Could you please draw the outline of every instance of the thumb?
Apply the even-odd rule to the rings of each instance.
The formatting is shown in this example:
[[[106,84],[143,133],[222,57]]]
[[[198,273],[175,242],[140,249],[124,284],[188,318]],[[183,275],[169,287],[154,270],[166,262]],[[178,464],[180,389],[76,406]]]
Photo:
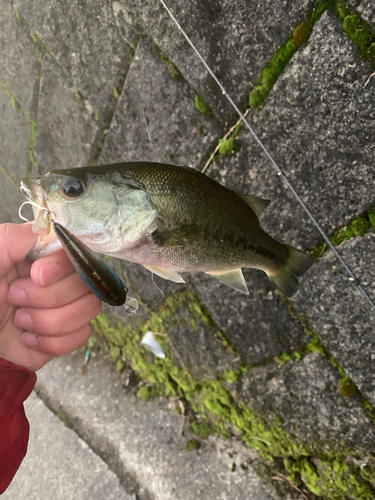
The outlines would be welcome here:
[[[14,264],[25,260],[27,254],[32,247],[36,245],[38,236],[32,232],[32,222],[24,224],[14,224],[8,223],[0,225],[0,277],[10,271]]]

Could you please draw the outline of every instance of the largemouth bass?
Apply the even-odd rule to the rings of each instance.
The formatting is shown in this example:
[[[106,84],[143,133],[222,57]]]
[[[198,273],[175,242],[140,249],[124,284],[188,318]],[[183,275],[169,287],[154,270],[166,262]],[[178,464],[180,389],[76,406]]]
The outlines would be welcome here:
[[[289,297],[297,290],[298,279],[313,263],[312,258],[292,247],[279,242],[266,233],[260,226],[259,216],[270,202],[254,196],[234,192],[192,168],[145,162],[132,162],[111,165],[52,171],[37,179],[22,179],[21,188],[25,195],[52,212],[56,221],[65,227],[93,251],[140,264],[160,277],[181,283],[185,282],[179,273],[200,271],[210,274],[228,286],[245,294],[249,294],[241,268],[253,268],[262,270],[279,289]],[[34,258],[56,251],[61,245],[53,232],[47,228],[43,212],[34,207],[35,222],[33,228],[40,235],[37,246],[32,253]]]

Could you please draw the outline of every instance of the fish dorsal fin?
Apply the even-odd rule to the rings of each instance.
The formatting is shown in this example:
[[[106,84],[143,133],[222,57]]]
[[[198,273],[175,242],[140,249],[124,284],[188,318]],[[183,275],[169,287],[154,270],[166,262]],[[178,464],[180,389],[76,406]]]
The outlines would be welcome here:
[[[249,295],[249,293],[241,268],[233,270],[227,271],[214,272],[206,273],[217,279],[221,282],[227,286],[247,295]]]
[[[252,209],[258,218],[259,218],[263,211],[267,208],[270,203],[270,200],[266,200],[261,198],[254,195],[249,195],[241,193],[235,193]]]
[[[175,270],[161,267],[160,266],[146,265],[142,265],[151,272],[159,276],[164,279],[172,281],[178,283],[185,283],[184,279],[178,274]]]

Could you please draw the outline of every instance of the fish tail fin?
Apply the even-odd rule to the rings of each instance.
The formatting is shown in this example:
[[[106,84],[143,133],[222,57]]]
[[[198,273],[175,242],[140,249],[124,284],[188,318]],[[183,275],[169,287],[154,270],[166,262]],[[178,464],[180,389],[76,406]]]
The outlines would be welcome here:
[[[287,246],[289,252],[289,256],[285,264],[284,264],[277,269],[275,273],[267,273],[270,279],[282,293],[289,297],[295,293],[298,287],[298,278],[308,270],[312,265],[314,261],[313,261],[312,257],[305,254],[291,246]]]

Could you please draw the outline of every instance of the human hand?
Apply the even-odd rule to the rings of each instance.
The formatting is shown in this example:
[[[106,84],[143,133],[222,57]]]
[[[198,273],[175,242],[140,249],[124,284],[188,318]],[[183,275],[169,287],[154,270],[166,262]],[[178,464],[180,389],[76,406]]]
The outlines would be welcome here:
[[[84,345],[92,333],[90,322],[101,311],[101,301],[90,290],[75,271],[64,251],[57,252],[32,263],[26,259],[26,254],[37,243],[37,236],[32,232],[31,224],[0,224],[0,357],[27,368],[35,372],[56,356],[64,355]]]

